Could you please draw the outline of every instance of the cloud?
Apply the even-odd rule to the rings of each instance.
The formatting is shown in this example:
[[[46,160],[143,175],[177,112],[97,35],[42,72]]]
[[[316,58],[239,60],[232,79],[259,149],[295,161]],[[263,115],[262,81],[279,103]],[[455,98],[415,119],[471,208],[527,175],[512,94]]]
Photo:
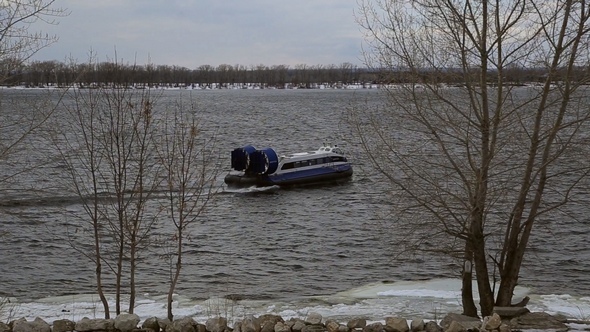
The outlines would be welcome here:
[[[210,0],[189,1],[171,0],[164,1],[150,0],[109,0],[93,1],[65,0],[59,3],[71,11],[70,15],[61,19],[58,26],[37,26],[40,30],[59,36],[59,43],[40,52],[34,59],[62,59],[70,55],[82,62],[86,60],[89,50],[93,49],[101,59],[113,58],[116,50],[117,56],[131,62],[179,65],[191,68],[206,64],[212,65],[227,64],[255,65],[338,64],[345,62],[361,65],[358,61],[362,36],[352,14],[356,7],[356,0],[309,0],[287,1],[263,0],[226,0],[222,1]]]

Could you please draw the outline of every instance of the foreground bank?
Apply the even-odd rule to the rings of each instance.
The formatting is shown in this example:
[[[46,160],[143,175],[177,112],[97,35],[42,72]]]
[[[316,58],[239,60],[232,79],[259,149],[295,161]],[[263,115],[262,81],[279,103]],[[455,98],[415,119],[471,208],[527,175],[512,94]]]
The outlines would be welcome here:
[[[363,317],[354,318],[346,322],[340,322],[333,319],[324,319],[320,313],[310,313],[304,318],[293,318],[286,320],[279,315],[267,314],[257,316],[249,315],[229,326],[226,317],[212,317],[201,323],[190,317],[171,320],[154,317],[146,319],[140,324],[140,317],[135,314],[122,314],[113,319],[96,319],[84,318],[76,322],[66,319],[60,319],[49,323],[40,318],[29,321],[23,318],[0,324],[0,332],[95,332],[99,331],[112,332],[276,332],[418,332],[454,332],[477,331],[501,332],[531,330],[572,331],[589,331],[590,321],[573,321],[561,316],[552,315],[542,312],[530,312],[527,308],[513,307],[501,307],[495,309],[494,315],[481,319],[450,313],[439,322],[431,320],[415,319],[410,321],[400,317],[385,317],[383,321],[369,322]]]

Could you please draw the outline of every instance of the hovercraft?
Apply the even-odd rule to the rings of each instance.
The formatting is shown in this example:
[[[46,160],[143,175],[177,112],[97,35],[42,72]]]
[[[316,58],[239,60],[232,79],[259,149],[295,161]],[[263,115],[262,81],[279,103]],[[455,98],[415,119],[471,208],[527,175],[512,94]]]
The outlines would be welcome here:
[[[225,178],[225,183],[233,187],[266,186],[293,186],[314,184],[326,182],[337,182],[351,177],[353,173],[352,166],[339,147],[325,144],[315,151],[296,153],[288,155],[279,155],[271,148],[257,149],[250,145],[234,149],[231,153],[231,164],[232,170]]]

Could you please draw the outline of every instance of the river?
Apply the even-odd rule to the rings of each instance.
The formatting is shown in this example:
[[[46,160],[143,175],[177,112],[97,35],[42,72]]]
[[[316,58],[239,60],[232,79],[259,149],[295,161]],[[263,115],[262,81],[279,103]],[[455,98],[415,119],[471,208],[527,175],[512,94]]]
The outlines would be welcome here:
[[[216,133],[220,152],[227,157],[227,171],[231,149],[249,144],[259,147],[272,147],[279,152],[297,152],[315,149],[325,142],[337,144],[346,151],[353,163],[355,173],[351,180],[343,184],[303,188],[260,190],[239,190],[222,187],[202,220],[191,226],[186,258],[177,292],[190,303],[232,295],[245,301],[264,301],[264,307],[274,302],[289,303],[298,308],[309,306],[311,299],[323,297],[321,304],[356,306],[357,312],[367,298],[374,297],[372,311],[376,313],[399,307],[401,300],[380,303],[383,299],[375,294],[349,297],[350,293],[362,289],[379,289],[402,282],[411,283],[408,289],[418,290],[433,282],[437,291],[457,291],[455,265],[423,257],[397,256],[395,244],[404,237],[379,216],[387,209],[386,186],[380,181],[342,117],[351,103],[368,101],[373,106],[384,101],[377,89],[358,90],[170,90],[161,92],[159,105],[171,105],[179,99],[193,100],[207,129]],[[0,185],[0,235],[0,296],[11,297],[23,303],[43,303],[43,299],[60,298],[61,306],[81,301],[76,296],[93,293],[94,268],[92,262],[76,251],[71,243],[85,236],[77,233],[77,219],[72,217],[82,209],[74,194],[66,191],[57,180],[63,170],[52,161],[51,145],[40,138],[30,138],[33,146],[44,151],[18,151],[16,160],[33,165],[43,159],[44,165]],[[529,293],[546,296],[590,296],[590,281],[586,275],[590,269],[589,205],[577,206],[577,220],[543,226],[532,241],[535,249],[526,260],[519,286]],[[147,249],[138,276],[138,292],[145,301],[155,301],[167,291],[167,265]],[[46,90],[5,90],[1,92],[4,100],[41,100],[46,97]],[[4,162],[2,172],[8,174],[23,166]],[[443,295],[436,305],[448,306],[449,298]],[[420,308],[416,312],[431,312],[437,308]]]

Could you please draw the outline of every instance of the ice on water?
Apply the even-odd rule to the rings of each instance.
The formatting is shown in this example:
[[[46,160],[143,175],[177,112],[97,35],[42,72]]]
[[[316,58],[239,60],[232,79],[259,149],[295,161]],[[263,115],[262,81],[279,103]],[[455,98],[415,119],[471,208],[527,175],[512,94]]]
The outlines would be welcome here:
[[[190,316],[203,323],[209,317],[220,316],[227,317],[231,323],[249,314],[258,315],[269,313],[280,315],[284,318],[305,318],[309,312],[318,312],[325,318],[332,318],[344,322],[353,317],[364,317],[371,321],[380,321],[389,316],[403,317],[409,320],[419,318],[429,320],[442,318],[447,312],[460,312],[460,279],[437,279],[435,280],[383,282],[373,283],[332,295],[304,298],[294,301],[272,301],[244,300],[235,302],[222,298],[211,298],[205,301],[196,301],[177,295],[174,299],[174,317]],[[24,317],[31,320],[38,316],[50,323],[58,319],[70,319],[76,321],[84,317],[93,318],[104,318],[101,305],[96,295],[75,295],[46,298],[30,302],[19,302],[13,299],[5,305],[0,314],[0,321]],[[574,319],[588,319],[590,315],[590,297],[578,297],[571,295],[531,294],[527,288],[517,288],[515,296],[516,301],[527,295],[531,298],[528,307],[531,311],[543,311],[553,314],[561,314]],[[145,293],[136,303],[135,312],[143,320],[150,317],[166,317],[165,296],[153,296]],[[110,297],[110,306],[114,309],[114,301]]]

